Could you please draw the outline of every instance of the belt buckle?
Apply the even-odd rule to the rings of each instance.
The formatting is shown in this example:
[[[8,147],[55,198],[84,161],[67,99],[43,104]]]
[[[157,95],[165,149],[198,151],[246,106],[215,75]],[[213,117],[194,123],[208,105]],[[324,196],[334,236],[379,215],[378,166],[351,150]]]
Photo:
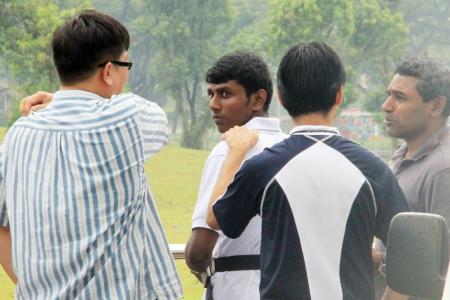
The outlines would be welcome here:
[[[203,285],[206,289],[210,283],[211,278],[215,273],[215,263],[214,258],[211,258],[211,260],[210,264],[206,269],[205,271],[201,273],[201,280],[203,284]]]
[[[207,269],[207,272],[209,272],[210,276],[214,275],[216,273],[215,262],[215,258],[211,258],[211,260],[210,264]]]

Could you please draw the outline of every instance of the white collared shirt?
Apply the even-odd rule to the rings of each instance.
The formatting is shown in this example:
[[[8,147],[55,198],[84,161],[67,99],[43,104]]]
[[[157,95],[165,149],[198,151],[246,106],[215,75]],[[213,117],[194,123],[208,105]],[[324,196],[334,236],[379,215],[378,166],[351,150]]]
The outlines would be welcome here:
[[[213,291],[213,299],[218,300],[232,299],[239,300],[253,300],[259,299],[259,293],[260,271],[234,271],[217,273],[212,277]],[[193,219],[192,228],[210,228],[206,222],[206,213],[209,200],[218,177],[223,163],[228,153],[228,146],[223,140],[212,149],[205,163],[202,175],[197,202],[193,215]],[[243,233],[238,239],[229,239],[219,231],[219,237],[213,252],[213,257],[221,257],[239,255],[252,255],[260,253],[261,230],[261,218],[257,216],[252,219]],[[251,157],[287,137],[287,135],[283,134],[279,126],[279,120],[274,118],[255,117],[244,126],[250,129],[257,129],[259,132],[259,139],[257,144],[247,152],[246,159]]]

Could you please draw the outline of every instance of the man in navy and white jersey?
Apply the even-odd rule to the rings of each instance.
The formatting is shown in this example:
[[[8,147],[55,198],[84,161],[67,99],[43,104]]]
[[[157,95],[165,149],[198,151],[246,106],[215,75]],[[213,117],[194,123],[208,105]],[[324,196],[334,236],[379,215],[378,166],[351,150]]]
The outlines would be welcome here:
[[[157,104],[130,93],[113,97],[121,92],[128,78],[128,72],[132,65],[127,55],[130,39],[127,29],[112,17],[87,9],[69,19],[55,31],[52,41],[53,58],[60,79],[61,87],[47,107],[20,119],[10,128],[0,149],[0,262],[13,278],[17,276],[16,299],[177,299],[182,296],[181,285],[144,171],[145,162],[167,142],[167,117]]]
[[[374,235],[386,242],[390,222],[394,215],[408,209],[404,196],[392,173],[383,161],[357,144],[345,139],[332,124],[343,98],[343,86],[345,82],[345,72],[337,53],[324,43],[313,42],[292,47],[284,56],[278,69],[278,88],[280,101],[292,117],[295,125],[291,132],[290,137],[246,161],[233,179],[243,160],[245,153],[257,140],[257,134],[241,127],[234,128],[224,135],[230,150],[212,195],[207,216],[208,224],[213,228],[219,228],[230,238],[239,237],[253,215],[261,214],[262,220],[260,299],[367,300],[374,298],[373,273],[371,251]]]
[[[192,271],[198,273],[205,272],[212,258],[214,262],[213,273],[209,282],[205,282],[207,286],[206,299],[225,300],[230,299],[239,300],[252,300],[259,299],[259,284],[260,278],[259,261],[261,234],[261,218],[257,215],[251,220],[241,236],[237,239],[230,239],[219,231],[212,230],[206,223],[206,214],[209,200],[223,163],[228,153],[228,145],[223,141],[214,147],[205,163],[202,175],[197,203],[192,218],[192,232],[185,252],[186,262]],[[233,52],[220,58],[206,73],[207,90],[210,97],[209,106],[218,129],[222,133],[234,126],[243,125],[250,129],[257,129],[260,133],[259,144],[246,154],[248,158],[287,137],[281,132],[278,119],[268,117],[268,111],[272,96],[272,80],[267,66],[263,60],[254,53],[246,52]]]

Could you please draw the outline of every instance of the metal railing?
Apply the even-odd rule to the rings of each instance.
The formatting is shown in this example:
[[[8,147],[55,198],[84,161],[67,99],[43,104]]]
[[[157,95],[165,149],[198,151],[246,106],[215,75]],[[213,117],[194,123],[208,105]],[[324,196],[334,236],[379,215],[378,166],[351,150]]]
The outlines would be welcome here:
[[[172,254],[174,259],[184,259],[184,256],[185,244],[169,244],[169,248]]]

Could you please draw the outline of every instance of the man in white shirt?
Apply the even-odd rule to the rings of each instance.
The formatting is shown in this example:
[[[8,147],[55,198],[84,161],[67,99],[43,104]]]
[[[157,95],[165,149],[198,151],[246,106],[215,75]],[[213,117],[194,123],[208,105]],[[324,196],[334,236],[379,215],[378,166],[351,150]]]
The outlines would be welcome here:
[[[214,147],[205,163],[200,185],[198,198],[193,216],[192,233],[186,248],[186,263],[194,273],[203,273],[210,266],[208,272],[212,272],[211,280],[206,283],[207,287],[205,299],[259,299],[259,283],[260,279],[259,264],[261,229],[261,219],[258,215],[252,219],[239,239],[229,239],[219,231],[212,230],[206,223],[206,210],[214,186],[223,163],[228,153],[228,147],[225,142],[221,142]],[[235,52],[222,57],[207,71],[206,78],[210,100],[209,106],[219,132],[223,133],[232,127],[245,125],[249,129],[258,130],[260,136],[259,143],[246,155],[247,159],[287,137],[281,132],[278,119],[268,118],[267,113],[272,95],[272,82],[267,66],[261,58],[252,53],[242,52]]]

